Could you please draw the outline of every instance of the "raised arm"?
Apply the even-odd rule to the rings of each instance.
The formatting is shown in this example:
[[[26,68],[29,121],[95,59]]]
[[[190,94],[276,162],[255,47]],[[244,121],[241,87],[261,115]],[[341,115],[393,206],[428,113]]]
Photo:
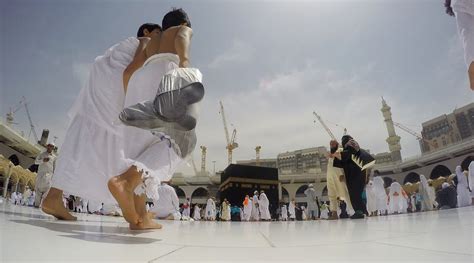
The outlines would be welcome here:
[[[191,41],[192,35],[192,29],[186,26],[181,26],[181,27],[177,33],[175,39],[175,48],[180,60],[180,67],[188,67],[189,65],[189,57],[190,59],[189,49]]]
[[[138,39],[140,40],[139,45],[136,50],[134,57],[132,61],[123,72],[123,85],[125,93],[127,92],[128,84],[130,79],[134,72],[142,66],[146,60],[146,58],[145,49],[150,39],[151,38],[143,37]]]

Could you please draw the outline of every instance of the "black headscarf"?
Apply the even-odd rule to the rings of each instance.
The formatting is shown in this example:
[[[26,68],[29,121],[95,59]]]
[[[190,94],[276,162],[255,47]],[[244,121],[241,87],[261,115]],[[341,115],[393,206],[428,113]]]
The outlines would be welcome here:
[[[350,140],[354,139],[349,135],[344,135],[341,140],[342,147],[344,147],[344,149],[346,145]]]

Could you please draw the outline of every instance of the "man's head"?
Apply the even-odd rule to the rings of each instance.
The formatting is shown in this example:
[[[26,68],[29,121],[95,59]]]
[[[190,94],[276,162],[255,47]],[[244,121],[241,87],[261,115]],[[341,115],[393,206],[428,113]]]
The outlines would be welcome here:
[[[349,135],[344,135],[341,140],[342,147],[345,147],[348,142],[352,139],[354,139]]]
[[[264,192],[264,190],[261,190],[260,193],[263,194]]]
[[[314,188],[313,184],[310,184],[309,183],[308,188]]]
[[[254,191],[254,195],[258,195],[258,191]]]
[[[330,143],[330,151],[333,155],[336,152],[339,146],[339,143],[335,140],[331,140]]]
[[[54,150],[55,146],[53,143],[49,143],[48,145],[47,143],[46,149],[48,153],[50,153]]]
[[[163,18],[162,22],[163,30],[164,31],[171,27],[176,26],[184,25],[190,27],[191,29],[191,23],[187,14],[182,8],[178,8],[180,9],[174,9],[166,14]]]
[[[156,32],[160,32],[162,31],[160,26],[158,24],[150,23],[146,23],[142,25],[141,25],[138,30],[137,33],[137,37],[150,37],[151,34]]]

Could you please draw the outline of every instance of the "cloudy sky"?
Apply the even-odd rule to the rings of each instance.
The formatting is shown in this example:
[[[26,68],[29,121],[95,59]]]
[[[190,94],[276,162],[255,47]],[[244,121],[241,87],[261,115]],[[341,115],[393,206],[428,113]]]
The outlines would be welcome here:
[[[380,110],[382,95],[392,108],[393,119],[419,132],[423,122],[474,101],[474,93],[469,90],[462,48],[456,30],[455,19],[445,15],[441,0],[252,1],[165,1],[47,0],[11,1],[0,1],[1,16],[0,54],[1,68],[0,111],[3,121],[10,107],[15,107],[23,95],[27,98],[37,132],[47,127],[61,145],[66,131],[66,113],[86,80],[91,62],[113,44],[135,34],[138,26],[144,22],[160,23],[162,16],[173,7],[183,7],[190,16],[194,32],[191,63],[203,72],[207,92],[201,108],[201,118],[197,128],[198,144],[208,146],[208,167],[212,172],[212,161],[216,161],[216,169],[226,168],[225,137],[219,109],[219,100],[223,100],[229,125],[237,129],[237,141],[240,146],[234,153],[234,160],[255,158],[255,146],[262,145],[261,158],[274,158],[278,153],[328,144],[329,137],[319,123],[314,123],[313,111],[317,111],[324,118],[337,137],[341,137],[344,127],[365,147],[375,153],[389,150],[385,141],[387,133]],[[416,139],[401,130],[397,132],[402,138],[402,156],[406,158],[420,153]],[[17,129],[28,131],[26,112],[22,109],[16,113]],[[200,152],[198,147],[193,155],[199,167]],[[192,174],[192,169],[186,166],[180,169],[187,174]]]

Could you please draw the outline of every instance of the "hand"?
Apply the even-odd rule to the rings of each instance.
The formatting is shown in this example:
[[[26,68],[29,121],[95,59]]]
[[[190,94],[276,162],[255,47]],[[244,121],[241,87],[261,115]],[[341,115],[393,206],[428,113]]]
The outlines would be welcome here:
[[[43,162],[49,162],[49,158],[45,158],[44,157]]]
[[[345,176],[344,175],[340,175],[339,177],[339,181],[342,182],[346,181],[345,180]]]

